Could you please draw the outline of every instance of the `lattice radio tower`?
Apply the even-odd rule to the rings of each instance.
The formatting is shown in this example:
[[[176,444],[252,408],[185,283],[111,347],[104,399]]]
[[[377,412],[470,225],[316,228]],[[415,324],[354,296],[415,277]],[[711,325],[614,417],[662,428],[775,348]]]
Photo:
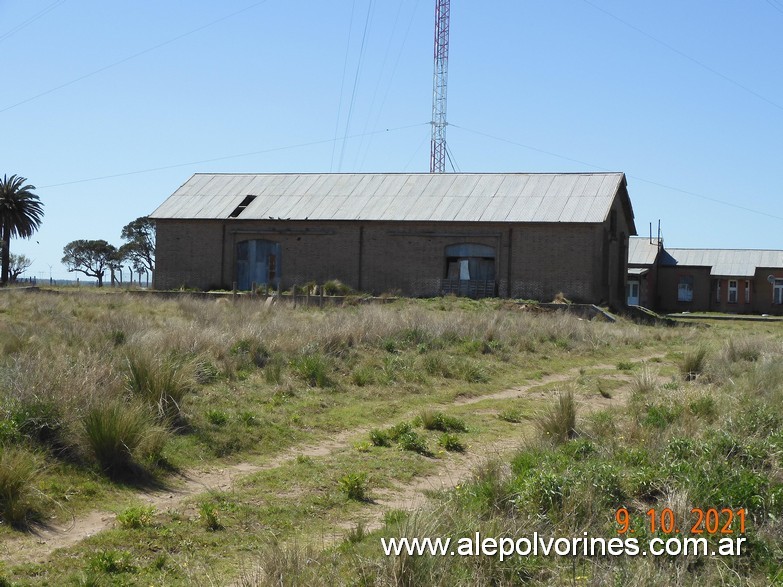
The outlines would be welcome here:
[[[433,88],[431,152],[430,161],[430,173],[444,173],[447,154],[445,134],[447,124],[446,119],[448,59],[449,38],[450,0],[436,0],[435,5],[434,65]]]

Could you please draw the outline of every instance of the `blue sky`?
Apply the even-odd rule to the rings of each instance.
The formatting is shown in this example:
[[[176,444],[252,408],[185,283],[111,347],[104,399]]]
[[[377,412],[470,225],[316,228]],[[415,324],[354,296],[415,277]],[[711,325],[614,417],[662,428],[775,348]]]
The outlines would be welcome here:
[[[153,210],[194,172],[428,172],[431,109],[434,0],[227,1],[149,2],[74,0],[1,0],[0,5],[0,55],[5,82],[0,98],[0,116],[5,138],[0,145],[0,173],[27,176],[46,206],[43,226],[31,241],[13,240],[12,251],[32,257],[34,276],[69,277],[60,262],[63,246],[73,239],[104,239],[119,245],[122,225]],[[783,249],[780,171],[783,148],[783,0],[630,2],[618,0],[542,0],[469,2],[452,0],[447,143],[458,171],[625,171],[640,234],[660,219],[669,246]]]

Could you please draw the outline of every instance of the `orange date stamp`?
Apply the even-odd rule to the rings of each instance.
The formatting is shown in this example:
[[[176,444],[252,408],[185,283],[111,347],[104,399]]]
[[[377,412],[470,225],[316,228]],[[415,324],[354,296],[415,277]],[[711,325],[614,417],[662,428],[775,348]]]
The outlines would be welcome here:
[[[683,526],[673,510],[669,508],[658,509],[652,508],[645,513],[643,524],[645,530],[652,534],[660,533],[667,534],[681,534],[685,530],[689,529],[691,534],[697,535],[704,534],[712,535],[719,534],[744,534],[746,522],[746,508],[735,509],[727,508],[694,508],[690,510],[691,516]],[[617,532],[620,535],[636,533],[636,529],[632,527],[632,518],[627,508],[621,507],[615,511],[615,520],[618,525]]]

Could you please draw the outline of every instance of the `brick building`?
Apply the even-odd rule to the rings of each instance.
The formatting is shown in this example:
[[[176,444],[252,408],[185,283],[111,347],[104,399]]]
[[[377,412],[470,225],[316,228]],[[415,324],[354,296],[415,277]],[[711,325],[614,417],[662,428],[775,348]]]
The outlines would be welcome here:
[[[648,292],[646,299],[633,297],[634,289],[629,285],[627,304],[639,304],[655,310],[667,312],[701,312],[708,311],[734,313],[783,314],[783,250],[665,248],[661,242],[643,237],[631,238],[629,249],[629,283],[638,278]]]
[[[621,173],[525,174],[458,174],[195,174],[150,215],[157,224],[156,287],[164,289],[184,287],[249,289],[252,284],[286,288],[299,284],[337,279],[357,290],[375,293],[398,291],[411,296],[431,296],[451,293],[551,300],[559,291],[572,300],[623,305],[626,283],[628,238],[636,232],[625,176]]]

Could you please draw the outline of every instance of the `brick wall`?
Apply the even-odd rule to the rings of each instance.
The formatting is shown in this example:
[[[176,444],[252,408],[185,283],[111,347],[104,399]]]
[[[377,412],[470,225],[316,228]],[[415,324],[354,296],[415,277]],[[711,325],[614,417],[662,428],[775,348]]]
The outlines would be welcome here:
[[[609,300],[618,266],[625,267],[625,259],[611,259],[606,225],[561,223],[539,224],[388,222],[230,221],[180,221],[158,220],[156,287],[163,289],[186,287],[230,287],[235,280],[236,244],[242,240],[263,239],[281,244],[280,272],[283,289],[310,281],[322,282],[336,278],[356,289],[377,294],[394,290],[413,296],[440,295],[440,282],[446,275],[445,247],[453,244],[472,243],[493,247],[495,251],[495,274],[499,295],[551,301],[558,292],[575,301],[596,302]]]

